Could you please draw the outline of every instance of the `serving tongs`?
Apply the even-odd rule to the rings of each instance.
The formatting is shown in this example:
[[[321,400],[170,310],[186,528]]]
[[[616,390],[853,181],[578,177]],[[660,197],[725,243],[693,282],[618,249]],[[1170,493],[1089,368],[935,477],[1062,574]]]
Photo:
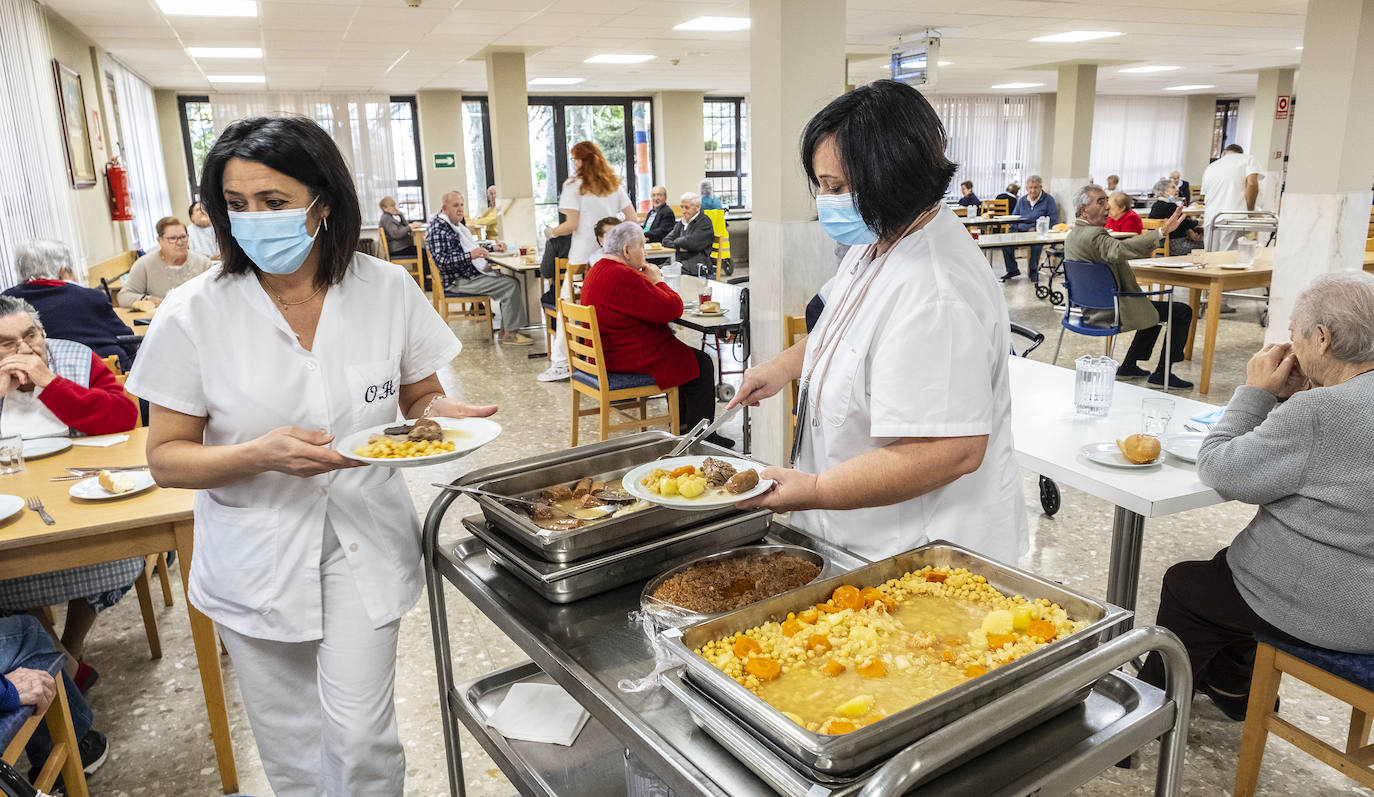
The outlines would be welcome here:
[[[708,425],[706,419],[701,419],[686,435],[682,436],[681,441],[668,452],[658,457],[654,461],[680,456],[693,446],[707,438],[716,431],[739,412],[743,405],[736,405]]]
[[[582,508],[572,512],[550,504],[540,504],[526,499],[503,495],[471,487],[446,483],[432,483],[433,486],[460,493],[483,496],[499,501],[517,504],[528,509],[532,515],[536,507],[547,509],[567,518],[579,520],[596,520],[618,511],[620,507],[615,504],[623,501],[618,499],[599,507]],[[611,500],[610,491],[600,491],[606,493],[607,497],[600,500]],[[632,495],[629,500],[635,500]]]

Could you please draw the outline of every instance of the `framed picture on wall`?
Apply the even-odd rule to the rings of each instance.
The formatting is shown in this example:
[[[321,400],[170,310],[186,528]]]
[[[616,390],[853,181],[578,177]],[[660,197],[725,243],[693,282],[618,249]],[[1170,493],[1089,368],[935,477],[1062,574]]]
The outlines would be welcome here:
[[[68,170],[72,185],[76,188],[88,188],[96,185],[97,175],[89,133],[86,121],[86,107],[81,76],[78,72],[61,64],[54,58],[54,69]]]

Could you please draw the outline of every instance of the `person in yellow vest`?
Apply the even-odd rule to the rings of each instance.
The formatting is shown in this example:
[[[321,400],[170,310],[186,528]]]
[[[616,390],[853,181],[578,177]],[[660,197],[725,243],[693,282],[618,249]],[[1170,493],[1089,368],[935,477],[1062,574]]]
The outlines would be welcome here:
[[[481,215],[471,218],[468,223],[472,226],[480,228],[480,240],[498,240],[498,229],[499,217],[496,198],[496,188],[493,184],[487,188],[487,208]]]

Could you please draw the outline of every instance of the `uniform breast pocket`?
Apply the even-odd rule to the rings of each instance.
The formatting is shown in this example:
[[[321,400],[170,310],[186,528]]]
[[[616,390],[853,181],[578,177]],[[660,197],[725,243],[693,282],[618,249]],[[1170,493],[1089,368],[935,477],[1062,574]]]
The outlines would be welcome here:
[[[821,420],[832,426],[839,426],[847,421],[854,403],[855,392],[864,389],[860,377],[863,358],[848,345],[840,342],[822,380],[817,411]]]
[[[352,406],[356,428],[363,428],[391,422],[396,418],[400,392],[399,360],[380,360],[361,364],[349,365],[346,370],[348,386],[348,400]]]

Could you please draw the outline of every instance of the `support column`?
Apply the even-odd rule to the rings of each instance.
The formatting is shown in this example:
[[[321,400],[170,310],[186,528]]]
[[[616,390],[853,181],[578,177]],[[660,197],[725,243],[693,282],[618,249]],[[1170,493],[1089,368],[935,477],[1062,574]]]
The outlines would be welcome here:
[[[1096,64],[1069,64],[1059,67],[1055,113],[1053,156],[1050,173],[1049,189],[1060,209],[1062,220],[1072,222],[1074,213],[1071,203],[1074,192],[1089,181],[1089,173],[1097,68]]]
[[[1040,94],[1042,102],[1041,137],[1039,157],[1033,167],[1027,171],[1022,180],[1024,190],[1024,180],[1032,174],[1042,175],[1042,180],[1049,181],[1053,162],[1057,100],[1056,95],[1051,93]]]
[[[431,217],[442,207],[442,195],[450,191],[457,191],[466,197],[468,193],[461,105],[462,92],[451,90],[421,90],[416,93],[420,127],[420,146],[424,177],[424,203],[427,217]],[[436,166],[435,154],[454,154],[454,166]],[[483,211],[484,207],[468,207],[469,212],[475,215]],[[369,218],[370,208],[364,208],[364,219]]]
[[[536,229],[529,136],[527,81],[524,51],[487,51],[486,67],[493,159],[498,200],[506,209],[500,218],[503,238],[514,246],[539,244],[542,237]]]
[[[1262,171],[1256,210],[1276,210],[1283,181],[1284,159],[1287,153],[1289,121],[1287,112],[1281,120],[1276,110],[1279,96],[1292,97],[1295,70],[1291,68],[1261,70],[1258,74],[1253,123],[1249,152],[1257,161]]]
[[[1362,269],[1371,201],[1370,175],[1374,173],[1374,150],[1368,146],[1368,131],[1374,124],[1374,0],[1310,0],[1307,7],[1302,68],[1304,106],[1312,110],[1295,118],[1286,192],[1283,197],[1270,303],[1270,321],[1266,338],[1270,342],[1287,340],[1289,320],[1294,299],[1309,282],[1327,272]]]
[[[697,191],[705,173],[705,163],[703,129],[703,92],[672,91],[656,94],[655,101],[654,129],[656,140],[655,149],[659,159],[657,172],[658,182],[667,188],[669,204],[676,204],[680,195],[688,191]]]
[[[1188,95],[1186,102],[1186,120],[1183,163],[1179,167],[1183,179],[1190,183],[1194,191],[1200,191],[1202,176],[1211,159],[1212,136],[1215,123],[1216,105],[1216,94],[1211,94]]]
[[[845,0],[751,0],[750,78],[753,214],[750,226],[751,337],[754,363],[773,357],[783,349],[783,316],[801,316],[808,301],[836,271],[835,244],[820,227],[798,151],[799,136],[810,118],[845,89]],[[786,436],[787,390],[752,413],[754,456],[768,463],[783,463],[791,442]]]

